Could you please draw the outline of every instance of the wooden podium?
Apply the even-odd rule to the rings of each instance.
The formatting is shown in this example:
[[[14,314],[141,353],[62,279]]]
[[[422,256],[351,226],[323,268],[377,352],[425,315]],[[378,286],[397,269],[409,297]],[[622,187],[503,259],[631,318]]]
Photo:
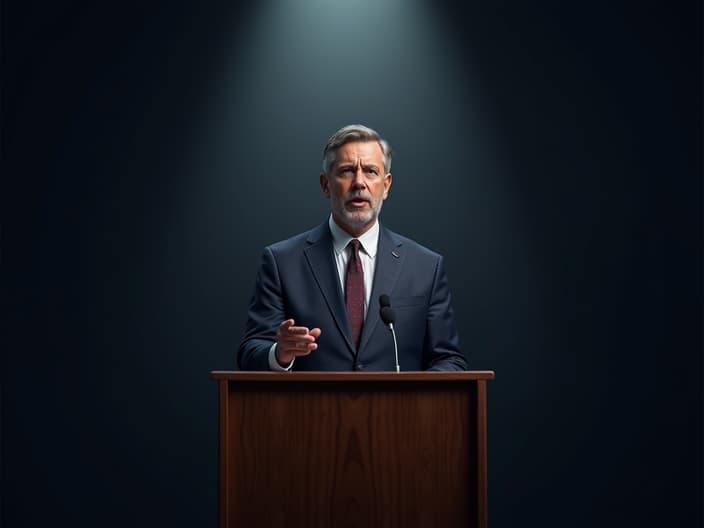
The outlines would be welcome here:
[[[213,371],[210,376],[219,382],[219,493],[220,527],[404,527],[487,527],[487,450],[486,381],[494,378],[493,371],[373,373],[293,373]]]

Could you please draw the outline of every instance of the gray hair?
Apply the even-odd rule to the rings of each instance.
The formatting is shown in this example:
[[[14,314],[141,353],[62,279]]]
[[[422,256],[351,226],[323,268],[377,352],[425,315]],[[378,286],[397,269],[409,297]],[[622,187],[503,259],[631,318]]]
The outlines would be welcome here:
[[[329,174],[330,168],[335,164],[337,150],[342,146],[347,143],[355,141],[377,141],[382,151],[384,159],[384,172],[389,173],[391,168],[392,154],[392,149],[388,142],[382,138],[375,130],[360,124],[353,124],[341,128],[330,137],[324,149],[322,166],[324,174]]]

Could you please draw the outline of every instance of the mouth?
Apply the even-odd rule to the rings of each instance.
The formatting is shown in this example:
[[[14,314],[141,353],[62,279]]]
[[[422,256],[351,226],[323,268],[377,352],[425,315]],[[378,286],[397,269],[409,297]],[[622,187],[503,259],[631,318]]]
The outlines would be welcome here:
[[[364,198],[360,197],[356,197],[347,201],[346,204],[348,207],[355,208],[360,208],[364,207],[369,204],[370,204],[370,201]]]

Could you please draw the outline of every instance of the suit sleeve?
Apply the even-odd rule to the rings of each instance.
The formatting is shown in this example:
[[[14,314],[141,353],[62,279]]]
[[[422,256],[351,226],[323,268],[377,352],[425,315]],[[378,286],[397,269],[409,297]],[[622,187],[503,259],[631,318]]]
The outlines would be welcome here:
[[[455,321],[448,281],[443,262],[443,258],[439,257],[437,261],[426,321],[426,327],[424,349],[424,364],[426,370],[441,371],[456,371],[467,370],[468,366],[465,357],[459,347],[459,339]]]
[[[280,278],[276,261],[271,249],[267,247],[263,253],[261,265],[258,271],[254,293],[250,302],[247,321],[243,337],[240,344],[237,357],[237,362],[241,370],[269,370],[268,356],[270,348],[276,340],[276,333],[279,326],[285,319],[284,303],[281,291]]]

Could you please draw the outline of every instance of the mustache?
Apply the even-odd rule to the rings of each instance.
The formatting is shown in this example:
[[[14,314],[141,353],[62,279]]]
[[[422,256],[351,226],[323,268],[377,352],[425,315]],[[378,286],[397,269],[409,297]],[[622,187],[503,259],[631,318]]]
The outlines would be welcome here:
[[[348,193],[346,196],[346,201],[348,201],[360,198],[365,200],[371,202],[372,198],[369,194],[362,192],[356,191],[354,192]]]

